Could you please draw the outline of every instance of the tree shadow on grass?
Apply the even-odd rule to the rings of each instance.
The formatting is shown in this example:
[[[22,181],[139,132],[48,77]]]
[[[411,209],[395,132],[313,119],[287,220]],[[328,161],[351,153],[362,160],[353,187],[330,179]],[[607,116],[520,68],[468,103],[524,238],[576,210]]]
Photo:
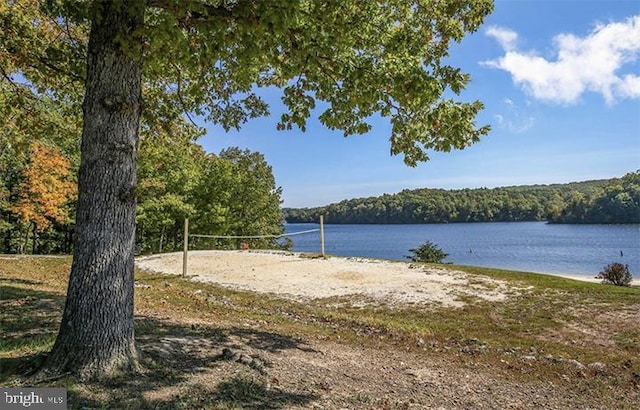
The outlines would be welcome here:
[[[302,340],[277,333],[239,327],[225,328],[210,324],[191,325],[147,316],[138,316],[136,320],[136,340],[140,350],[142,371],[136,375],[127,374],[98,381],[79,381],[70,377],[47,381],[38,385],[44,387],[66,387],[71,408],[149,408],[157,409],[196,408],[255,408],[276,409],[305,405],[317,399],[313,393],[290,392],[276,387],[269,387],[268,372],[269,362],[258,357],[268,354],[285,354],[290,350],[311,351]],[[0,366],[0,382],[17,386],[33,384],[29,377],[42,363],[56,336],[64,304],[65,296],[58,293],[22,288],[16,281],[6,280],[0,288],[0,305],[2,312],[0,323],[2,330]],[[229,356],[228,351],[240,352],[242,360],[236,360],[236,356]]]
[[[317,352],[317,351],[307,346],[303,340],[271,332],[261,331],[250,329],[239,328],[235,327],[230,330],[231,334],[238,337],[245,344],[255,349],[266,351],[272,353],[279,353],[286,350],[295,349],[307,352]]]
[[[8,282],[16,284],[33,285],[41,285],[45,282],[38,281],[35,281],[27,279],[10,277],[0,277],[0,282]]]
[[[210,385],[202,383],[163,386],[151,392],[135,390],[137,388],[147,388],[144,384],[139,383],[135,387],[128,387],[126,391],[131,392],[133,396],[116,398],[112,396],[108,402],[92,400],[88,400],[79,393],[70,391],[70,396],[74,408],[113,408],[160,409],[172,410],[178,409],[283,409],[295,406],[305,406],[317,399],[317,395],[305,392],[299,393],[269,387],[267,383],[247,372],[239,374],[228,375],[225,379]],[[111,389],[111,394],[122,395],[123,389],[115,385]]]
[[[297,349],[309,351],[302,341],[275,333],[239,328],[228,329],[203,325],[185,325],[149,317],[137,317],[136,322],[136,339],[142,355],[141,363],[144,369],[137,377],[123,376],[97,382],[90,382],[69,390],[69,399],[74,407],[113,407],[167,409],[186,408],[254,408],[275,409],[286,408],[294,405],[302,406],[316,400],[317,396],[311,393],[297,393],[269,387],[266,372],[256,366],[255,361],[268,368],[268,363],[257,358],[264,352],[286,354],[286,350]],[[247,360],[242,362],[224,354],[223,350],[248,352],[241,356]],[[107,397],[106,401],[100,397]]]
[[[317,398],[314,394],[289,392],[276,388],[269,388],[263,383],[258,382],[254,379],[246,376],[236,375],[230,379],[218,384],[210,397],[206,398],[207,401],[193,404],[214,404],[223,408],[273,409],[278,409],[290,407],[294,405],[301,406],[308,404],[312,401]]]
[[[27,375],[37,369],[45,356],[43,352],[49,349],[55,339],[59,324],[64,303],[64,297],[57,293],[23,288],[16,286],[8,286],[2,285],[0,289],[0,328],[2,332],[0,339],[0,382],[4,382],[9,379]],[[21,279],[3,278],[3,282],[21,284],[33,284]]]
[[[57,293],[23,288],[19,287],[2,285],[0,288],[0,305],[3,314],[0,318],[0,323],[3,330],[3,338],[8,334],[28,329],[34,330],[35,327],[47,329],[52,326],[57,327],[62,311],[64,305],[65,297]]]

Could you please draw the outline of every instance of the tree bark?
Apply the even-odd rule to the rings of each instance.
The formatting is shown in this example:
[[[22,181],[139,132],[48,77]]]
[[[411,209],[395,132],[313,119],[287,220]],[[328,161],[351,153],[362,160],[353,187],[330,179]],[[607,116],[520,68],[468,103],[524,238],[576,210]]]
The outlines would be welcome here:
[[[27,227],[25,231],[25,235],[23,243],[22,241],[19,247],[19,253],[21,254],[25,254],[28,246],[29,234],[29,227]]]
[[[159,246],[158,253],[162,253],[163,243],[164,236],[165,232],[165,225],[162,225],[161,233],[160,235],[159,242]]]
[[[74,253],[63,318],[55,344],[39,374],[44,377],[67,372],[85,379],[106,376],[123,371],[135,371],[138,365],[134,339],[133,304],[136,164],[138,136],[141,108],[141,61],[139,49],[141,42],[135,31],[143,25],[144,5],[142,1],[107,1],[95,1],[88,49],[85,94],[83,105],[83,124]]]
[[[32,246],[32,254],[35,255],[37,254],[38,249],[37,245],[38,237],[38,232],[36,223],[32,223],[31,228],[32,226],[32,233],[33,237]]]

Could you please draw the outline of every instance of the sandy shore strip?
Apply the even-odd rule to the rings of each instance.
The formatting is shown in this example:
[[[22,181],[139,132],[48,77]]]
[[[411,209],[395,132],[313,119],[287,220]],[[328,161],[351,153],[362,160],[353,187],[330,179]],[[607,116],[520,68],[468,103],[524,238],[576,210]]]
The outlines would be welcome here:
[[[582,281],[596,283],[600,283],[603,281],[602,280],[595,277],[595,276],[591,277],[575,275],[565,274],[560,274],[558,275],[553,275],[555,276]],[[640,279],[636,279],[634,278],[631,282],[632,287],[633,286],[640,286]]]
[[[353,304],[370,303],[374,300],[403,303],[426,304],[460,307],[464,305],[458,296],[472,296],[491,301],[500,301],[520,292],[506,282],[446,269],[415,267],[409,263],[360,258],[331,257],[327,258],[311,258],[301,253],[273,251],[190,251],[188,261],[188,276],[194,280],[213,283],[235,289],[274,294],[296,300],[317,299],[348,295]],[[182,274],[182,252],[141,257],[136,262],[138,267],[150,271],[178,275]]]

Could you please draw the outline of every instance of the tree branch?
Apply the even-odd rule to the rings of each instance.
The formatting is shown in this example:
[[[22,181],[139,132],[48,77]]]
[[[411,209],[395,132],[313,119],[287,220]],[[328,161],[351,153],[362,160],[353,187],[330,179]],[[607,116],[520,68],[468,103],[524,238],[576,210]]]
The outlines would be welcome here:
[[[182,14],[185,16],[178,20],[181,26],[187,28],[193,27],[198,23],[205,21],[210,17],[217,18],[233,18],[232,8],[226,7],[222,5],[218,6],[210,5],[193,0],[181,2],[177,2],[169,0],[146,0],[147,7],[161,9],[175,15]],[[182,10],[188,9],[186,13]]]
[[[172,64],[176,70],[178,78],[177,79],[177,89],[176,93],[179,101],[182,107],[183,112],[191,123],[193,125],[198,128],[200,128],[199,127],[191,117],[186,107],[186,105],[183,98],[181,90],[181,73],[180,68],[176,65],[172,63]]]
[[[63,69],[54,64],[43,57],[40,57],[36,60],[40,63],[46,68],[50,70],[64,75],[70,78],[71,82],[75,81],[80,82],[84,85],[85,77],[81,75]]]

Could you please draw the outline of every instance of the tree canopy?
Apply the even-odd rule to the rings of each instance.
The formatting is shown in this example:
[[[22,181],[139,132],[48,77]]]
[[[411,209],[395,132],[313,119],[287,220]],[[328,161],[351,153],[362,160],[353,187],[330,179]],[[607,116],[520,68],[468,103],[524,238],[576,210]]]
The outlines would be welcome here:
[[[640,171],[635,171],[627,174],[621,178],[616,178],[609,181],[600,189],[594,192],[585,194],[573,193],[568,199],[565,207],[551,216],[550,221],[558,223],[587,223],[610,224],[640,224]]]
[[[143,127],[162,121],[173,121],[185,112],[200,115],[227,128],[237,128],[251,118],[269,114],[268,105],[257,95],[255,87],[281,87],[287,112],[281,114],[279,128],[286,129],[296,126],[304,130],[310,113],[323,102],[320,119],[328,128],[343,130],[345,136],[365,133],[371,128],[366,119],[375,114],[390,118],[392,125],[390,140],[392,154],[403,154],[408,165],[428,159],[428,150],[446,151],[467,147],[488,132],[488,127],[475,127],[475,116],[482,107],[480,101],[464,102],[445,97],[460,93],[471,78],[459,69],[447,64],[449,45],[477,29],[494,5],[488,0],[442,1],[388,1],[382,4],[368,1],[194,1],[177,3],[165,0],[125,1],[122,6],[132,10],[143,8],[145,22],[130,38],[119,38],[118,42],[126,51],[143,59]],[[3,63],[3,82],[39,100],[48,94],[57,101],[80,102],[86,76],[85,59],[90,21],[102,12],[104,2],[80,2],[60,0],[24,0],[0,5],[0,27],[3,33],[0,59]],[[20,83],[19,78],[25,78],[29,86]]]
[[[282,190],[277,186],[272,170],[261,154],[236,148],[225,149],[219,154],[206,154],[187,131],[176,126],[170,136],[146,132],[141,140],[138,162],[138,177],[136,231],[137,252],[146,253],[181,250],[184,218],[191,217],[191,231],[196,233],[233,236],[244,235],[278,235],[283,233],[283,217],[280,207]],[[0,211],[3,215],[0,231],[0,253],[69,253],[73,247],[72,238],[77,173],[70,168],[69,161],[57,148],[42,145],[38,140],[34,140],[29,154],[24,163],[15,160],[5,162],[6,172],[0,169],[0,174],[7,178],[11,189],[4,187],[0,191]],[[194,249],[205,248],[238,248],[236,241],[222,240],[191,240],[190,247]],[[247,240],[251,248],[273,248],[280,245],[272,240]],[[17,173],[12,183],[11,172]]]

